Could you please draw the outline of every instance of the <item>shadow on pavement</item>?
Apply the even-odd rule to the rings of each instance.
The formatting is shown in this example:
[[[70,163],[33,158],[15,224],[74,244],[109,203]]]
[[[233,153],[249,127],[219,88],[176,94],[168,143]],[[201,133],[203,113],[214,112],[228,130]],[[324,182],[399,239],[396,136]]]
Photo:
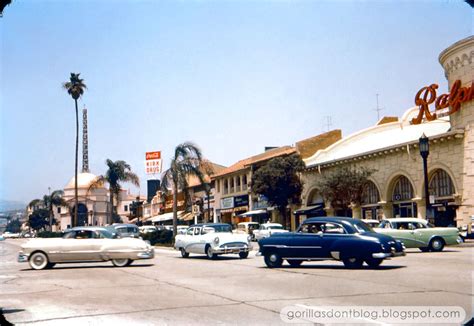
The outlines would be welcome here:
[[[52,271],[56,270],[73,269],[126,269],[144,267],[150,267],[155,265],[153,264],[132,264],[132,265],[125,267],[117,267],[112,265],[108,266],[87,265],[85,266],[61,266],[56,265],[55,267],[48,269],[40,270],[43,271]],[[39,271],[29,268],[24,268],[26,269],[22,269],[19,271],[26,272],[37,272]]]
[[[309,269],[318,270],[316,269],[325,270],[330,270],[328,269],[335,270],[368,270],[379,271],[406,268],[406,266],[397,265],[385,266],[383,265],[376,268],[372,268],[367,266],[364,266],[358,269],[351,269],[347,268],[343,265],[325,265],[305,264],[307,265],[302,265],[297,267],[293,267],[289,265],[283,265],[280,267],[276,269],[281,270],[281,269],[286,270],[300,270]],[[269,269],[265,266],[262,266],[258,268],[265,268]]]

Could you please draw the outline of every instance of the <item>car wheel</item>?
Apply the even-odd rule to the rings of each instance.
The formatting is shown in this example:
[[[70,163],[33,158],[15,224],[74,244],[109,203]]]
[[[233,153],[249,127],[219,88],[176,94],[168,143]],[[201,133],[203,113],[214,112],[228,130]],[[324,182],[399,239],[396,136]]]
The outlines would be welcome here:
[[[30,266],[32,269],[39,270],[46,268],[48,265],[48,259],[45,253],[41,252],[35,252],[30,256],[29,261]]]
[[[249,252],[241,252],[240,251],[239,256],[241,259],[245,259],[249,256]]]
[[[445,244],[443,239],[438,237],[431,239],[429,246],[430,250],[434,252],[439,252],[443,250]]]
[[[180,248],[180,252],[182,257],[184,258],[188,258],[189,257],[189,253],[187,252],[186,251],[184,248]]]
[[[430,249],[427,247],[420,247],[420,249],[419,247],[420,251],[424,252],[428,252]]]
[[[210,245],[208,245],[205,250],[206,254],[209,259],[215,259],[217,258],[217,254],[214,254],[212,251],[212,249]]]
[[[302,263],[304,261],[300,260],[287,260],[287,261],[291,267],[299,267]]]
[[[357,258],[353,257],[343,258],[343,262],[346,268],[355,269],[362,267],[363,261],[364,260]]]
[[[130,259],[125,258],[123,259],[112,259],[112,264],[117,267],[125,267],[130,265],[131,263]]]
[[[365,261],[368,266],[372,268],[376,268],[380,266],[384,259],[382,258],[368,258],[370,259],[366,259]]]
[[[264,260],[266,265],[270,268],[276,268],[281,267],[282,263],[282,259],[280,255],[276,252],[270,252],[266,254],[265,253]]]

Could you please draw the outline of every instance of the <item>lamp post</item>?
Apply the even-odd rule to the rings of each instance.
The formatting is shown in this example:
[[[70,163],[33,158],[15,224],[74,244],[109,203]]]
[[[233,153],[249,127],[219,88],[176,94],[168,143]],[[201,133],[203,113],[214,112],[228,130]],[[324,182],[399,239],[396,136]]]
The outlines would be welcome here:
[[[429,152],[429,138],[423,133],[421,137],[419,139],[419,146],[420,154],[423,159],[424,182],[425,203],[426,209],[426,217],[428,220],[428,212],[430,208],[429,196],[428,181],[427,156],[428,158]]]

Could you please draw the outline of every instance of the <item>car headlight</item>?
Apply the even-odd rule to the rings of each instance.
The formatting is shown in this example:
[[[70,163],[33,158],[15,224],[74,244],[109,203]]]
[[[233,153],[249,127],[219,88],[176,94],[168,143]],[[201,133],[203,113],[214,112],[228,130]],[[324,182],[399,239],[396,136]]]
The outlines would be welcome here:
[[[215,237],[217,238],[214,238],[214,242],[216,245],[219,244],[219,240],[220,242],[219,237]]]

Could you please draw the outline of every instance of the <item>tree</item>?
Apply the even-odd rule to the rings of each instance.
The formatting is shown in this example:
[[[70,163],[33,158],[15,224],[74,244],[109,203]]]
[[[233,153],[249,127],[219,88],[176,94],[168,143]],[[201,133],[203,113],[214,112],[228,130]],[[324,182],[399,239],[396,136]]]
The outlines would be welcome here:
[[[19,233],[21,230],[21,222],[17,219],[11,219],[7,224],[6,229],[5,231],[13,233]]]
[[[276,206],[282,217],[284,226],[288,226],[287,217],[287,206],[290,204],[299,204],[301,201],[301,195],[303,184],[299,177],[298,173],[302,171],[305,167],[304,163],[298,154],[291,154],[293,155],[282,157],[277,157],[270,160],[260,167],[253,173],[251,183],[252,193],[257,194],[264,195],[272,206]]]
[[[78,197],[78,182],[77,178],[78,174],[78,151],[79,133],[79,129],[78,106],[77,101],[83,94],[85,89],[87,88],[82,79],[78,78],[80,74],[70,73],[70,81],[63,83],[63,88],[67,90],[68,94],[73,98],[75,102],[76,124],[76,132],[75,155],[75,193],[74,214],[72,223],[72,227],[77,225]]]
[[[67,207],[67,203],[62,197],[65,193],[61,190],[56,190],[48,195],[44,195],[42,200],[40,199],[35,199],[31,201],[27,206],[34,211],[38,210],[42,207],[48,211],[49,230],[52,231],[52,226],[54,218],[53,206],[62,206]]]
[[[38,231],[45,228],[45,226],[49,225],[49,210],[47,209],[41,208],[36,210],[29,216],[28,221],[28,225],[35,230]]]
[[[374,170],[363,167],[359,168],[343,167],[344,168],[339,168],[331,173],[323,174],[322,180],[318,184],[319,190],[325,200],[329,202],[337,214],[342,214],[349,217],[351,214],[350,204],[356,204],[360,205],[365,188],[369,180],[368,178],[376,171]]]
[[[171,161],[170,167],[164,174],[162,180],[162,188],[165,193],[171,188],[173,192],[173,238],[177,233],[177,201],[178,191],[185,191],[188,187],[188,178],[194,176],[198,178],[201,183],[204,183],[204,175],[201,170],[202,158],[202,154],[199,148],[195,145],[189,142],[186,142],[179,145],[175,148],[174,156]]]
[[[62,197],[64,195],[64,191],[60,190],[54,190],[50,195],[46,195],[43,197],[43,201],[44,205],[48,210],[49,214],[49,231],[52,231],[52,226],[54,217],[53,206],[57,206],[55,207],[62,206],[67,207],[67,203],[66,202]]]
[[[109,184],[109,200],[111,208],[108,213],[108,224],[111,224],[114,220],[114,215],[118,215],[117,214],[114,207],[114,199],[115,197],[118,204],[120,193],[122,189],[120,182],[130,182],[139,188],[139,178],[136,174],[131,171],[131,166],[122,160],[114,161],[107,159],[106,164],[108,168],[105,175],[98,176],[90,186],[89,191],[96,188],[100,187],[107,183]]]

